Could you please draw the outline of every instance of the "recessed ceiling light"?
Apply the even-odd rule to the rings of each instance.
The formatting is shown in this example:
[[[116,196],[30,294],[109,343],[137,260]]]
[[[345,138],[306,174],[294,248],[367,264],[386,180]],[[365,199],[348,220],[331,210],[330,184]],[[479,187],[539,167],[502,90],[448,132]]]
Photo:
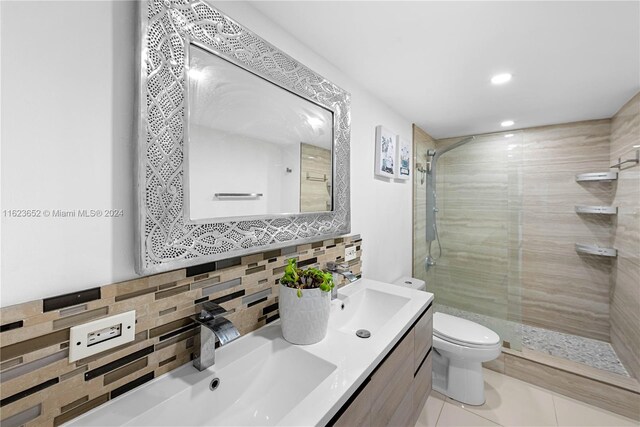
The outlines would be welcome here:
[[[504,137],[506,138],[510,138],[514,136],[515,135],[511,133],[509,134],[505,134]]]
[[[509,82],[513,76],[509,73],[503,73],[493,76],[491,79],[491,83],[495,85],[503,84]]]
[[[506,120],[506,121],[501,122],[501,126],[504,127],[509,127],[514,125],[514,121],[510,120]]]

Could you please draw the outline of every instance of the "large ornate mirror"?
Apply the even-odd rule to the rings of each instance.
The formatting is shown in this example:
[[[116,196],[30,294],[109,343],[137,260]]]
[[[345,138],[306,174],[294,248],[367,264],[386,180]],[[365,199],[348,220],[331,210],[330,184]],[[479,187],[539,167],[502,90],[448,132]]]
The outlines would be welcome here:
[[[185,141],[186,160],[185,211],[187,221],[206,222],[236,217],[240,211],[245,217],[308,212],[332,211],[332,174],[333,116],[331,111],[260,77],[200,47],[190,44],[188,49],[187,96],[187,137]]]
[[[350,232],[349,187],[349,139],[350,135],[349,94],[268,43],[203,1],[167,0],[141,2],[138,158],[137,272],[149,274],[251,253],[338,236]]]

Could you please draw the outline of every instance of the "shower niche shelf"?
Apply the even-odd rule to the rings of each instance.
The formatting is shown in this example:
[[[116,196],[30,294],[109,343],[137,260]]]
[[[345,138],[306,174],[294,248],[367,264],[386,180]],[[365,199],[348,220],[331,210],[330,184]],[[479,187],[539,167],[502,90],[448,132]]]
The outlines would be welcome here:
[[[575,205],[575,212],[579,214],[594,214],[613,215],[617,215],[617,211],[618,211],[617,207],[605,206],[597,206]]]
[[[580,244],[576,243],[575,248],[578,253],[582,253],[586,254],[603,256],[608,257],[617,257],[617,250],[614,248],[606,248],[595,245]]]
[[[595,181],[606,182],[611,182],[617,180],[617,172],[595,172],[591,173],[587,173],[579,174],[575,176],[577,182]]]

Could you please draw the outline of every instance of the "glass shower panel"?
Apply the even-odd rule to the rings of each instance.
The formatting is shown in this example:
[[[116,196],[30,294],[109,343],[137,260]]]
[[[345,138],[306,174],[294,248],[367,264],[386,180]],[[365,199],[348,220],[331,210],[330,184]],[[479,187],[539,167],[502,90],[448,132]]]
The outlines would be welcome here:
[[[426,270],[420,249],[414,255],[414,261],[422,265],[414,265],[414,272],[426,280],[428,290],[435,294],[436,310],[470,319],[495,330],[511,348],[521,349],[520,282],[521,187],[522,135],[517,132],[477,136],[473,141],[445,153],[436,161],[437,227],[440,246],[437,241],[431,242],[431,255],[436,259],[435,265]],[[426,191],[425,185],[420,185],[419,175],[416,180],[416,222],[421,222],[420,213],[432,208],[420,200],[420,190]],[[456,138],[439,141],[436,151],[460,140]],[[416,239],[424,238],[425,234],[421,233]],[[424,253],[428,255],[427,243]]]

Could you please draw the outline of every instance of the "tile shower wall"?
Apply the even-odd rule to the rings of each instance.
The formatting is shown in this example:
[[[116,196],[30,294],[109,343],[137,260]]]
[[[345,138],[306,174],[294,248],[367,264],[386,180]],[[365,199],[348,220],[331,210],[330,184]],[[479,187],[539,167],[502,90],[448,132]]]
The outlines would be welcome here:
[[[437,286],[440,303],[500,318],[505,318],[548,329],[609,341],[609,279],[612,262],[607,258],[577,255],[573,244],[581,242],[609,246],[614,223],[610,216],[575,214],[575,205],[611,205],[615,191],[615,184],[597,183],[580,184],[574,180],[577,173],[607,171],[609,166],[610,120],[597,120],[525,129],[506,141],[501,135],[493,139],[488,135],[480,135],[482,140],[449,152],[440,159],[438,169],[442,171],[438,183],[440,215],[438,224],[446,255],[427,276],[424,272],[424,198],[424,186],[417,185],[415,192],[416,202],[414,257],[414,274],[424,275],[431,284]],[[443,147],[460,139],[437,140],[437,147]],[[464,218],[464,211],[474,207],[474,217]],[[509,263],[517,268],[515,275],[508,277]],[[519,163],[520,179],[515,179],[513,169]],[[415,152],[426,151],[419,143]],[[496,209],[483,209],[491,203]],[[519,218],[513,217],[519,211],[523,215]],[[468,250],[470,244],[477,250]]]
[[[611,279],[611,303],[610,310],[611,332],[611,343],[630,373],[636,378],[640,378],[640,164],[620,170],[613,205],[618,207],[617,222],[613,230],[612,246],[618,249],[618,257],[613,263]],[[612,118],[611,129],[611,164],[617,163],[619,156],[623,159],[633,158],[635,152],[640,144],[640,93],[634,97]]]
[[[90,289],[66,295],[0,308],[1,338],[0,392],[1,422],[3,427],[20,426],[59,425],[81,414],[190,361],[198,333],[190,317],[200,311],[203,301],[213,301],[234,312],[226,317],[233,322],[243,335],[278,319],[278,282],[288,258],[296,257],[300,266],[324,266],[327,261],[344,261],[345,247],[357,246],[357,258],[348,263],[357,276],[361,271],[361,240],[359,236],[349,236],[255,254]],[[68,362],[69,328],[98,318],[136,309],[136,334],[133,342],[72,363]]]
[[[580,255],[575,251],[575,242],[609,246],[613,223],[610,215],[580,215],[575,213],[575,205],[611,205],[615,184],[594,182],[579,183],[574,180],[577,173],[609,171],[609,148],[610,120],[597,120],[526,129],[523,144],[523,201],[522,266],[522,321],[526,324],[601,340],[609,341],[609,277],[611,269],[611,258]]]

